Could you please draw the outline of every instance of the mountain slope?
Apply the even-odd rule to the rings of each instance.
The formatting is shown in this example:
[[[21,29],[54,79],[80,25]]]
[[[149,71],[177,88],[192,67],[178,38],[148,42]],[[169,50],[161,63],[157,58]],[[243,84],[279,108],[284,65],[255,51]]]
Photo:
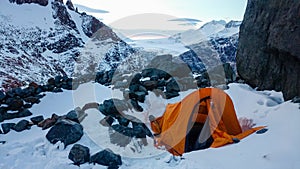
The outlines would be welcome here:
[[[238,40],[239,27],[242,22],[236,21],[231,21],[227,23],[221,20],[222,21],[212,21],[205,24],[200,28],[196,30],[191,30],[181,33],[175,35],[171,37],[176,41],[183,44],[190,50],[178,56],[187,63],[190,67],[193,72],[201,73],[207,69],[210,69],[222,64],[227,63],[231,65],[234,70],[237,70],[235,65],[236,61],[235,57],[237,48]]]
[[[77,12],[74,8],[71,1],[67,1],[67,5],[63,4],[63,0],[38,0],[34,1],[20,0],[5,0],[0,2],[0,31],[2,35],[0,38],[0,76],[1,87],[5,89],[16,86],[20,86],[31,81],[42,83],[50,77],[59,74],[73,76],[77,68],[81,67],[81,75],[88,73],[85,70],[92,65],[96,64],[95,69],[99,68],[98,64],[103,61],[110,64],[110,60],[105,60],[104,56],[113,57],[117,60],[121,60],[120,58],[125,57],[133,51],[126,43],[122,42],[112,30],[104,24],[92,16],[82,13]],[[95,43],[98,51],[90,50],[90,55],[81,54],[84,48],[86,52],[88,48],[87,44]],[[96,58],[91,58],[91,56],[100,50],[102,54],[101,57]],[[77,65],[84,64],[82,70],[82,66]],[[85,60],[84,63],[79,61]],[[105,67],[110,69],[112,67]]]

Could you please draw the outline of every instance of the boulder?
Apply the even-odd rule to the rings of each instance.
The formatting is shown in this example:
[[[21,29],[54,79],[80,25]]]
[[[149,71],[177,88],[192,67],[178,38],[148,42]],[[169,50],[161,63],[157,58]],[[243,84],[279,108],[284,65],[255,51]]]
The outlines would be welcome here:
[[[24,130],[30,129],[31,127],[30,123],[28,123],[30,122],[26,120],[22,120],[18,122],[12,129],[18,132],[20,132]]]
[[[80,165],[90,161],[90,151],[88,147],[78,144],[75,144],[71,149],[69,153],[68,158],[73,161],[73,164],[76,165],[80,166]]]
[[[78,113],[74,110],[71,110],[71,111],[67,113],[66,118],[67,119],[71,120],[75,122],[79,123],[78,117]]]
[[[40,116],[36,116],[31,118],[30,119],[34,125],[36,125],[44,120],[44,118],[41,114]]]
[[[101,104],[99,106],[99,111],[106,116],[110,115],[110,116],[114,117],[118,116],[122,114],[122,111],[130,109],[129,108],[127,102],[125,100],[113,99],[108,99],[110,100],[106,100]]]
[[[59,118],[59,116],[55,114],[52,114],[51,118],[48,118],[38,123],[38,127],[42,127],[42,131],[43,130],[47,129],[51,127],[56,123]]]
[[[65,147],[76,142],[80,140],[83,135],[83,129],[82,125],[79,124],[70,120],[64,119],[60,119],[48,132],[46,135],[46,137],[50,143],[54,144],[60,141],[63,143],[64,143]]]
[[[17,116],[18,118],[23,117],[31,116],[33,114],[27,109],[21,109],[20,111],[19,109]]]
[[[173,78],[169,80],[166,84],[166,92],[179,92],[180,90],[180,89],[179,85],[178,85],[176,80]]]
[[[106,166],[118,166],[122,165],[122,160],[120,155],[113,153],[110,149],[106,149],[104,150],[99,152],[91,156],[90,162],[95,164],[95,163]]]
[[[3,134],[7,134],[12,128],[13,130],[13,128],[15,125],[15,123],[2,123],[1,125],[3,133]]]

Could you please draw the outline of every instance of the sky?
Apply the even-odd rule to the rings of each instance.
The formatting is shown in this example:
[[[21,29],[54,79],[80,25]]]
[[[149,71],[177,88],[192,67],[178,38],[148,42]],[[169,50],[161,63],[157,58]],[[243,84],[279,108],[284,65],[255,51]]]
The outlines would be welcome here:
[[[106,24],[116,29],[137,29],[137,26],[142,27],[145,29],[154,29],[158,27],[162,27],[170,29],[189,29],[198,28],[205,23],[214,20],[224,20],[228,21],[233,20],[242,20],[245,11],[247,0],[72,0],[74,5],[78,4],[79,11],[84,11],[95,16],[96,17],[101,19]],[[100,12],[95,13],[95,9]],[[180,20],[183,18],[187,18],[189,19]],[[151,22],[155,22],[155,25]],[[83,6],[88,8],[81,7]]]

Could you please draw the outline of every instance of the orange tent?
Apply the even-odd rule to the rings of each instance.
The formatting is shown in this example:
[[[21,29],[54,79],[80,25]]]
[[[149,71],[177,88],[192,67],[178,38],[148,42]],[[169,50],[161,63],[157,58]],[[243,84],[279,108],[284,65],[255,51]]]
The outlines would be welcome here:
[[[222,90],[214,88],[202,88],[190,94],[181,101],[174,104],[168,104],[164,113],[161,117],[150,119],[152,130],[155,136],[156,146],[165,146],[169,152],[175,155],[182,155],[183,153],[206,148],[211,147],[219,147],[231,143],[237,142],[247,136],[258,130],[259,130],[265,127],[258,127],[242,132],[242,130],[236,115],[233,103],[229,96]]]

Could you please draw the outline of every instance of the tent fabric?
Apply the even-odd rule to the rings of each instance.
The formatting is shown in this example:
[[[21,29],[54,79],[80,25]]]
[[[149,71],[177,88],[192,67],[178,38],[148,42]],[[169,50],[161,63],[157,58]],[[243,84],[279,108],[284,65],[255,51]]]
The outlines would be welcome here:
[[[213,139],[212,144],[209,146],[214,148],[223,146],[227,144],[233,143],[237,140],[240,140],[244,138],[258,130],[262,129],[264,127],[258,127],[242,132],[242,130],[236,115],[233,103],[230,97],[222,90],[215,88],[202,88],[204,89],[199,89],[185,97],[182,101],[172,104],[168,104],[163,115],[151,121],[151,128],[155,136],[156,146],[158,147],[163,146],[171,153],[175,155],[181,155],[187,151],[188,141],[187,135],[191,129],[193,129],[194,124],[202,124],[202,128],[198,135],[194,136],[200,144],[212,137]]]

